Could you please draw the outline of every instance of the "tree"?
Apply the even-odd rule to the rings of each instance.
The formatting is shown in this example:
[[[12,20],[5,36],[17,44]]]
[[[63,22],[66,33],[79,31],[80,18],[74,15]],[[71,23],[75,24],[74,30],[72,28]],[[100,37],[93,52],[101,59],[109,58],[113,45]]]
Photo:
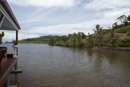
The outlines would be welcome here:
[[[1,34],[0,32],[0,44],[2,44],[2,39],[4,36],[5,35],[3,31]]]
[[[117,47],[117,42],[118,38],[115,34],[115,29],[114,28],[110,28],[111,30],[111,34],[110,41],[111,47]]]
[[[103,36],[102,31],[102,26],[101,28],[99,24],[97,24],[96,27],[96,29],[97,41],[100,45],[104,45],[102,44],[103,40]]]
[[[118,20],[122,23],[126,21],[127,21],[127,16],[125,15],[122,15],[116,19]]]
[[[88,34],[88,47],[94,47],[94,43],[92,38],[92,34],[91,36],[89,32]]]
[[[123,22],[125,26],[128,25],[128,20],[126,20]]]
[[[50,45],[54,45],[56,41],[54,39],[56,38],[50,38],[49,42],[47,43]]]
[[[130,21],[130,14],[127,18],[128,21]]]
[[[118,26],[116,21],[112,26],[114,28]]]
[[[100,25],[98,23],[96,26],[96,31],[98,32],[100,28]]]

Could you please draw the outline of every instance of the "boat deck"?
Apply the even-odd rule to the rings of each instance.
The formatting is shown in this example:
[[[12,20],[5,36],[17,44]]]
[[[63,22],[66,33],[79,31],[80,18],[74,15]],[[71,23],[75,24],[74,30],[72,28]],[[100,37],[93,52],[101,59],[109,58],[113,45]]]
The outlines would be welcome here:
[[[12,57],[14,56],[10,54],[9,55],[8,53],[7,58],[3,58],[1,64],[0,77],[0,87],[3,87],[6,82],[8,79],[12,70],[16,64],[17,63],[17,59]]]

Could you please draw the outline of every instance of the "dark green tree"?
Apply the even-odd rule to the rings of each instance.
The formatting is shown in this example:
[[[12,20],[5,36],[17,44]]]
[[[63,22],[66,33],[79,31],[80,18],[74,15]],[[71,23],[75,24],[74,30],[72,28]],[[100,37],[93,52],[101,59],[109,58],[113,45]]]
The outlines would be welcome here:
[[[130,14],[127,18],[128,21],[130,21]]]
[[[4,36],[5,35],[3,31],[1,34],[0,32],[0,44],[2,44],[2,39]]]
[[[112,26],[114,28],[116,28],[118,25],[116,21]]]
[[[126,20],[123,22],[126,27],[128,24],[128,20]]]
[[[122,15],[118,17],[117,20],[118,20],[122,23],[123,23],[127,20],[127,16],[126,15]]]

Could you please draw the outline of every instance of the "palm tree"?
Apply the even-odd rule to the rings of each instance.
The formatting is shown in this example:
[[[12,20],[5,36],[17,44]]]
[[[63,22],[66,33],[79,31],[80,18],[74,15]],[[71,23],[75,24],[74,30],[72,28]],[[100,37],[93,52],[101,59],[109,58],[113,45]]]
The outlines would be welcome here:
[[[98,39],[100,39],[101,41],[102,37],[102,26],[101,28],[99,24],[96,25],[96,30]]]

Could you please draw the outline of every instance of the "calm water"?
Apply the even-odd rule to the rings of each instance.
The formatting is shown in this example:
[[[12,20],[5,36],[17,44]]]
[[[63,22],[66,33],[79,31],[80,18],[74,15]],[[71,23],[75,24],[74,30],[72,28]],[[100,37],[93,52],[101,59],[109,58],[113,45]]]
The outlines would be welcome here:
[[[130,87],[130,51],[122,51],[102,50],[81,49],[71,48],[59,47],[55,46],[51,46],[40,44],[20,44],[19,47],[19,67],[23,69],[23,73],[16,76],[17,83],[19,84],[19,87]]]

